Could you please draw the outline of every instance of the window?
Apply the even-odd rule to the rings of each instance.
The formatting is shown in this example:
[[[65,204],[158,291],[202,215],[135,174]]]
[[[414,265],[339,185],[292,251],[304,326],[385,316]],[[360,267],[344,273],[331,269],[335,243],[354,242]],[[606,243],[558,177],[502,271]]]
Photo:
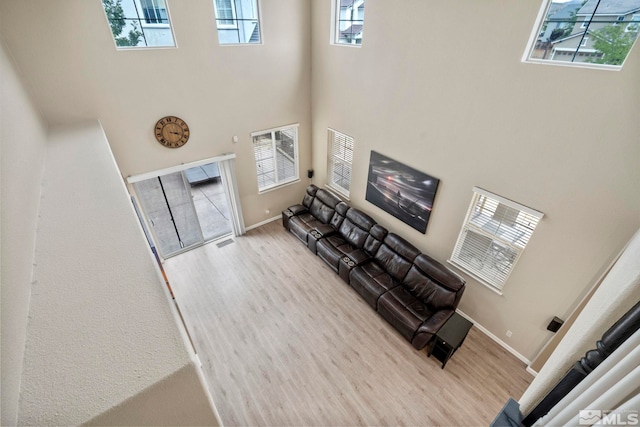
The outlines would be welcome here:
[[[640,28],[640,14],[633,14],[630,21],[628,24],[625,29],[625,32],[639,32]]]
[[[261,131],[252,133],[253,147],[256,164],[258,188],[260,192],[294,181],[299,180],[298,169],[298,124],[265,131]]]
[[[213,0],[219,41],[220,44],[261,44],[260,26],[258,6],[257,0]]]
[[[339,193],[348,198],[350,194],[350,185],[353,159],[354,139],[351,137],[329,128],[328,159],[328,186],[335,190]]]
[[[529,41],[523,60],[529,62],[548,63],[597,68],[620,69],[638,37],[637,27],[640,25],[640,21],[634,21],[639,5],[637,1],[600,0],[570,1],[564,2],[549,0],[544,0],[536,26]]]
[[[151,24],[169,24],[168,17],[166,7],[163,0],[141,0],[141,4],[146,23]]]
[[[542,213],[476,187],[473,196],[470,207],[451,257],[450,262],[492,289],[500,293],[513,268],[527,244],[539,220],[543,217]]]
[[[335,7],[336,12],[334,16],[335,22],[335,44],[350,45],[361,45],[364,20],[364,0],[336,0]]]
[[[174,47],[175,45],[168,12],[165,0],[102,0],[103,7],[115,42],[118,49],[142,47]]]

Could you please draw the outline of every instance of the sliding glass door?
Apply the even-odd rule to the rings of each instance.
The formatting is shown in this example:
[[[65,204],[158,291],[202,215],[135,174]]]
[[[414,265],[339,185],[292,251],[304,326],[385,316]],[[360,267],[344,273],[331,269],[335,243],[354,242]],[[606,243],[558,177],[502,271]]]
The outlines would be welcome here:
[[[175,172],[134,183],[135,190],[141,203],[160,253],[164,258],[174,255],[204,242],[198,219],[192,200],[192,196],[189,188],[186,184],[182,172]]]
[[[230,235],[239,236],[245,232],[242,212],[236,182],[234,161],[235,153],[129,177],[126,179],[133,187],[143,217],[158,253],[163,259],[211,241],[223,238]]]

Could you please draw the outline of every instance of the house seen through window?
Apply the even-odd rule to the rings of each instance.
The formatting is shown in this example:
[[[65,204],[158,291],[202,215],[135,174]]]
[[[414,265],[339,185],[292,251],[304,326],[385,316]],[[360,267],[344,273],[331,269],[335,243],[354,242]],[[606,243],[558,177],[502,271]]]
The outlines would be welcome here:
[[[532,209],[477,187],[473,189],[473,197],[467,214],[453,252],[449,262],[499,293],[507,280],[520,256],[525,248],[543,214]]]
[[[542,19],[535,31],[536,36],[531,38],[526,60],[532,62],[554,63],[620,69],[640,34],[640,0],[546,0],[543,4],[544,12]]]
[[[269,130],[256,132],[252,133],[253,147],[257,176],[258,187],[259,191],[264,191],[299,179],[298,166],[298,124]]]
[[[257,0],[213,0],[214,5],[219,44],[257,44],[261,43],[260,25],[258,5]]]
[[[168,12],[165,0],[101,0],[116,45],[118,49],[149,47],[174,47],[175,45]]]
[[[335,44],[354,45],[362,45],[362,39],[364,20],[364,8],[365,0],[334,0],[336,13],[334,18],[335,20]]]

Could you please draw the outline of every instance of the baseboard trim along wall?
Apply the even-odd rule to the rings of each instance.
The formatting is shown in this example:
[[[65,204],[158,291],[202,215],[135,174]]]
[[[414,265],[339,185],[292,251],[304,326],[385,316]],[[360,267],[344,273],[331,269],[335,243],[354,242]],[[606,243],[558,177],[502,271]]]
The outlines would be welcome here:
[[[249,231],[271,222],[274,221],[279,220],[283,217],[280,215],[274,217],[260,222],[245,228],[245,231]]]
[[[456,310],[459,314],[470,321],[482,332],[506,350],[518,358],[518,359],[527,364],[527,372],[528,372],[535,376],[536,375],[535,371],[529,369],[529,365],[531,364],[531,361],[518,352],[496,336],[487,329],[477,322],[472,318],[460,310]]]

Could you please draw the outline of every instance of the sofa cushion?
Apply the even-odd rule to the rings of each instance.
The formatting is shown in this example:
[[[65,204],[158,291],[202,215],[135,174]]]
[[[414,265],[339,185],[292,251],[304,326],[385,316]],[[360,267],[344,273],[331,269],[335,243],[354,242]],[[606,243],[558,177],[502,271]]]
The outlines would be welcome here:
[[[428,306],[408,292],[404,287],[398,286],[383,294],[378,301],[377,312],[397,329],[407,340],[411,341],[415,332],[422,324],[427,319],[433,314],[433,310]]]
[[[312,185],[308,186],[302,202],[302,205],[308,208],[310,207],[313,200],[318,190],[318,187],[312,184]]]
[[[414,260],[420,253],[418,249],[399,236],[393,233],[388,233],[374,257],[375,261],[389,274],[396,280],[401,281],[405,276],[409,270]]]
[[[325,224],[329,223],[335,211],[334,207],[326,204],[321,201],[317,196],[313,201],[309,209],[311,214],[316,218]]]
[[[375,311],[377,308],[378,300],[380,296],[389,290],[400,285],[375,262],[368,262],[351,270],[349,278],[349,283]]]
[[[330,225],[337,230],[339,229],[345,217],[347,212],[351,208],[344,202],[340,201],[335,208],[335,212],[330,221]]]
[[[364,246],[365,251],[373,256],[376,254],[388,232],[385,228],[377,224],[374,224],[369,231],[369,235],[366,240]]]
[[[435,309],[455,308],[457,305],[458,292],[463,288],[465,282],[460,276],[448,269],[440,263],[432,258],[424,254],[420,254],[415,260],[407,275],[401,284],[413,295]]]

